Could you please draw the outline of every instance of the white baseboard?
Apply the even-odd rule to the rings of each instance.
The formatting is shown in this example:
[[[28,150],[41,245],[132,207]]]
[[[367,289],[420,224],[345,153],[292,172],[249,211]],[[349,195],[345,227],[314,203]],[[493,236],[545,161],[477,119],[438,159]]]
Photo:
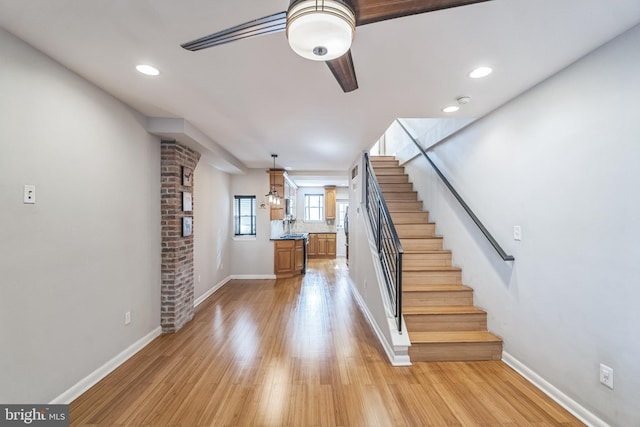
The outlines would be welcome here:
[[[229,276],[224,279],[205,292],[205,293],[196,299],[195,298],[194,304],[194,308],[201,304],[203,302],[210,296],[225,285],[227,283],[231,280],[232,276]]]
[[[411,364],[408,352],[408,346],[403,345],[396,349],[387,339],[374,319],[372,314],[368,308],[362,297],[354,284],[349,280],[351,290],[361,310],[367,319],[368,323],[371,325],[389,360],[393,366],[410,366]]]
[[[70,403],[130,358],[147,345],[162,333],[161,327],[158,327],[131,345],[106,363],[51,401],[50,404],[68,404]]]
[[[516,371],[530,382],[588,426],[593,427],[609,427],[611,426],[588,410],[577,402],[565,394],[543,378],[507,352],[503,352],[502,361]]]
[[[276,279],[276,275],[274,274],[270,274],[272,275],[231,275],[230,277],[231,279],[248,280],[253,280],[272,279]]]

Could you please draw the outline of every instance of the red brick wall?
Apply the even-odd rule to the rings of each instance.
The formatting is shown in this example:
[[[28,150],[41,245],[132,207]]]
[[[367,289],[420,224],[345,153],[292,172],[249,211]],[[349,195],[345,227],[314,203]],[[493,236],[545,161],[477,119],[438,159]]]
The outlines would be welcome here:
[[[193,217],[193,212],[182,212],[182,192],[190,192],[195,206],[193,173],[201,154],[174,141],[161,141],[161,209],[162,217],[161,221],[162,245],[161,326],[164,333],[171,333],[176,332],[185,324],[193,318],[194,312],[194,273],[193,234],[187,238],[182,236],[182,217]],[[191,185],[183,185],[182,176],[184,166],[191,171]],[[193,233],[195,233],[195,219],[194,226]]]

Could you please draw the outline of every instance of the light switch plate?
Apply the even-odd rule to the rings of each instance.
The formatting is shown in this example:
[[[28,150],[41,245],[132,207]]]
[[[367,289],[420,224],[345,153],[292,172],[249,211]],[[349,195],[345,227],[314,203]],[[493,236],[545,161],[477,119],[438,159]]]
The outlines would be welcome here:
[[[521,230],[521,226],[517,226],[517,225],[513,227],[513,236],[514,240],[519,241],[521,241],[522,235]]]
[[[23,200],[25,204],[36,204],[35,193],[36,188],[35,185],[24,185],[24,198]]]

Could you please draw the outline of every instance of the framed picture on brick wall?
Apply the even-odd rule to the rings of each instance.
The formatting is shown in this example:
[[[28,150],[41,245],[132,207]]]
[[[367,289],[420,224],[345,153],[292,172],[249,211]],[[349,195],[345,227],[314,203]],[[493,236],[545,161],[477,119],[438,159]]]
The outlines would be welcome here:
[[[191,236],[193,231],[193,217],[183,217],[182,220],[182,236],[185,237]]]
[[[192,196],[190,192],[183,192],[182,195],[182,210],[186,212],[189,212],[193,210],[192,200]]]
[[[182,185],[185,186],[192,186],[193,180],[193,171],[190,167],[183,166],[182,169]]]

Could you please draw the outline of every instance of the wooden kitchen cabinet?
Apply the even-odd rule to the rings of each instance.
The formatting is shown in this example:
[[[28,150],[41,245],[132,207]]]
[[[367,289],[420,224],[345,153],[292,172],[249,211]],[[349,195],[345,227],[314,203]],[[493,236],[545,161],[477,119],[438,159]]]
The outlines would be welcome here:
[[[325,187],[325,221],[334,221],[336,218],[336,189],[335,185],[330,187]]]
[[[274,274],[278,277],[291,277],[302,273],[304,269],[304,239],[299,239],[297,240],[275,240],[274,257]]]
[[[274,272],[278,277],[293,274],[295,262],[294,256],[295,248],[295,240],[279,240],[275,241],[274,260]]]
[[[304,240],[296,240],[294,251],[294,271],[298,272],[302,272],[304,268],[304,247],[305,243]]]
[[[280,170],[269,169],[269,192],[275,186],[276,191],[277,191],[281,198],[280,201],[280,205],[272,206],[270,208],[270,220],[283,220],[285,217],[285,202],[284,198],[285,194],[285,182],[284,171]]]
[[[310,233],[308,236],[307,255],[311,257],[313,256],[317,256],[318,252],[318,234],[314,233]]]
[[[326,234],[326,256],[330,258],[336,258],[336,249],[337,247],[336,234],[334,233],[330,234]]]
[[[288,176],[285,170],[274,169],[269,169],[269,192],[274,186],[280,197],[280,205],[272,206],[270,208],[270,220],[279,220],[290,219],[295,216],[297,188]],[[287,217],[286,206],[286,199],[289,199],[290,207],[289,217]]]
[[[336,233],[309,233],[308,257],[325,258],[336,258]]]

